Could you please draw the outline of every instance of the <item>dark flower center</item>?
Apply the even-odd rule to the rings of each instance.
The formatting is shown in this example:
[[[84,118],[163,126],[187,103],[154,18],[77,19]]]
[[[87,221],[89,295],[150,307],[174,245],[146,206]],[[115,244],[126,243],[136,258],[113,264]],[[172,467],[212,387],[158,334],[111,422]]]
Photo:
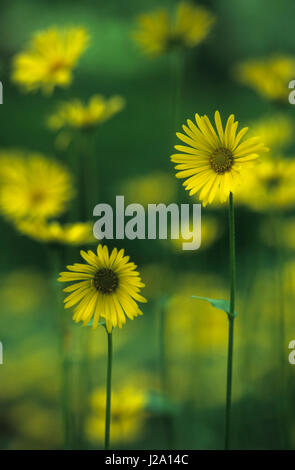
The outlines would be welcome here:
[[[93,282],[96,289],[100,292],[105,294],[109,294],[113,292],[117,289],[119,283],[118,276],[111,269],[105,268],[101,268],[103,269],[100,269],[95,273]]]
[[[219,174],[223,174],[231,169],[233,165],[234,159],[231,151],[225,148],[220,148],[216,149],[211,155],[209,160],[211,167],[215,172]]]

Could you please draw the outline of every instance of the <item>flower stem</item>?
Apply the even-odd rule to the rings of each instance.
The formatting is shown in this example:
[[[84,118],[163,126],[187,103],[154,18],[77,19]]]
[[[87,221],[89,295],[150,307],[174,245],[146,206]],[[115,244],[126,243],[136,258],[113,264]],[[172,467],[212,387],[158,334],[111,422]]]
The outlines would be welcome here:
[[[106,390],[106,403],[105,426],[105,450],[109,450],[110,446],[110,433],[111,411],[111,393],[112,371],[112,333],[108,333],[106,329],[108,340],[108,358],[107,367]]]
[[[228,342],[227,374],[226,408],[225,429],[225,450],[229,450],[230,440],[231,409],[232,387],[233,354],[234,334],[235,296],[236,282],[236,265],[235,242],[235,226],[234,209],[233,194],[230,192],[229,201],[229,221],[230,243],[230,312],[228,316],[229,325]]]

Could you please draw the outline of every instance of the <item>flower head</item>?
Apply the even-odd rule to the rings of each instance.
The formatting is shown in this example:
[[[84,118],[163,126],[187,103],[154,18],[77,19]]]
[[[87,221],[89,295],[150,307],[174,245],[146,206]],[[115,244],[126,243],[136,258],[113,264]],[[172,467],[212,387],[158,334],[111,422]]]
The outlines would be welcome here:
[[[140,289],[144,286],[134,263],[129,262],[129,257],[124,255],[123,248],[119,251],[115,248],[110,255],[107,246],[98,245],[97,250],[97,255],[91,251],[80,251],[81,255],[87,264],[75,264],[71,266],[67,266],[69,272],[62,272],[58,281],[63,282],[80,281],[65,288],[64,291],[72,293],[65,299],[65,308],[69,308],[74,305],[79,304],[75,307],[73,319],[77,322],[83,322],[84,327],[93,319],[93,329],[97,328],[100,318],[105,322],[108,332],[112,331],[112,328],[118,326],[121,328],[126,321],[126,316],[131,320],[135,317],[142,314],[136,302],[146,302],[146,299],[139,294]]]
[[[63,225],[56,221],[50,222],[37,220],[22,220],[16,224],[16,228],[22,233],[32,238],[37,241],[45,243],[71,245],[75,246],[95,243],[96,239],[94,237],[91,222],[68,223]]]
[[[93,95],[87,105],[78,99],[75,99],[71,101],[62,103],[54,114],[49,117],[48,126],[54,130],[58,130],[62,128],[87,129],[93,128],[108,120],[123,109],[125,102],[123,98],[119,96],[114,96],[108,99],[107,99],[100,95]]]
[[[176,47],[194,47],[204,40],[209,33],[215,20],[214,16],[206,9],[201,6],[195,6],[187,2],[181,2],[177,7],[172,19],[168,11],[164,9],[158,10],[149,14],[143,14],[138,19],[138,29],[134,34],[134,38],[148,56],[158,56]]]
[[[243,62],[237,65],[235,69],[235,75],[240,82],[252,88],[264,97],[271,100],[286,100],[289,92],[288,87],[289,82],[294,78],[295,72],[295,59],[291,57],[280,55],[271,57],[268,59],[254,59]]]
[[[176,182],[171,180],[170,176],[163,172],[157,171],[132,178],[128,178],[122,185],[121,189],[127,200],[131,202],[136,201],[140,204],[147,206],[150,204],[167,203],[172,202],[175,198],[177,190],[177,186]]]
[[[64,30],[60,30],[54,27],[52,27],[44,31],[36,33],[33,37],[30,45],[27,50],[18,54],[14,57],[13,64],[12,80],[22,86],[26,91],[30,91],[40,89],[47,93],[52,92],[55,86],[66,87],[72,82],[72,70],[75,66],[79,58],[87,46],[89,38],[86,31],[83,27],[71,28]]]
[[[138,437],[144,426],[145,410],[147,399],[147,394],[143,391],[132,385],[126,385],[112,393],[112,403],[111,422],[112,438],[113,442],[129,442]],[[91,414],[86,422],[86,431],[91,440],[103,442],[105,427],[105,415],[106,393],[104,388],[95,390],[92,395],[90,400]]]
[[[223,229],[220,225],[217,219],[212,216],[202,217],[201,238],[201,242],[200,249],[206,249],[211,247],[220,237],[222,235]],[[172,234],[178,235],[179,232],[179,238],[171,238],[171,247],[176,251],[183,254],[187,253],[183,251],[183,243],[191,242],[193,239],[193,220],[189,220],[187,225],[182,224],[181,231],[179,231],[179,225],[174,227],[172,225]]]
[[[254,210],[261,211],[272,209],[287,209],[293,207],[295,202],[295,160],[279,158],[267,158],[255,167],[255,172],[247,171],[243,180],[237,191],[237,199],[238,201]]]
[[[66,168],[55,160],[46,158],[40,154],[32,153],[27,156],[11,152],[1,152],[0,157],[0,209],[5,216],[13,220],[17,220],[26,218],[31,219],[44,219],[60,215],[66,208],[73,195],[73,188],[70,174]]]
[[[292,141],[293,137],[294,129],[294,125],[292,120],[289,116],[282,114],[274,114],[274,115],[261,118],[258,120],[253,122],[249,131],[249,137],[251,136],[259,135],[264,144],[272,149],[276,149],[284,147],[288,145]]]
[[[220,202],[224,202],[239,180],[241,170],[245,169],[252,161],[257,159],[260,153],[268,151],[258,137],[242,140],[249,128],[243,128],[237,133],[238,122],[234,120],[234,115],[230,115],[224,129],[223,128],[219,112],[215,111],[216,132],[207,116],[195,115],[196,125],[190,120],[183,127],[185,134],[177,133],[177,137],[188,146],[176,145],[175,149],[182,152],[171,156],[171,161],[178,164],[174,167],[177,171],[176,178],[186,178],[183,184],[191,196],[200,191],[199,198],[205,206],[213,201],[218,194]]]

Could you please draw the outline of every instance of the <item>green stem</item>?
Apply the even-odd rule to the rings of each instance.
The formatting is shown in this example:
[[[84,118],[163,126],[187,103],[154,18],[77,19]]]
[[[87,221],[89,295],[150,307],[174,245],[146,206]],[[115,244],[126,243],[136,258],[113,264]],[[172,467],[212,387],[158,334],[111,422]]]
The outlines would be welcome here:
[[[181,118],[182,98],[182,90],[184,70],[184,51],[177,49],[171,53],[171,61],[173,84],[173,109],[172,113],[173,117],[173,127],[174,131],[173,138],[178,129],[180,125]]]
[[[107,332],[108,342],[108,358],[107,367],[106,390],[106,403],[105,426],[105,450],[109,450],[110,446],[110,433],[111,411],[111,393],[112,371],[112,333]]]
[[[234,209],[233,194],[230,192],[229,201],[229,221],[230,243],[230,312],[228,316],[229,325],[228,342],[227,374],[226,408],[225,429],[225,450],[228,450],[230,445],[230,435],[231,413],[232,387],[233,354],[234,336],[235,295],[236,283],[236,265],[235,242],[235,226]]]
[[[60,378],[61,382],[60,399],[63,425],[64,441],[64,448],[68,451],[71,447],[71,419],[70,404],[71,406],[70,397],[71,397],[69,383],[69,376],[70,370],[69,370],[68,347],[68,329],[64,308],[62,307],[63,301],[60,287],[57,281],[58,275],[65,263],[64,258],[65,253],[63,246],[49,246],[48,251],[49,261],[51,266],[54,288],[56,292],[56,299],[57,321],[59,332],[59,347],[60,369]]]

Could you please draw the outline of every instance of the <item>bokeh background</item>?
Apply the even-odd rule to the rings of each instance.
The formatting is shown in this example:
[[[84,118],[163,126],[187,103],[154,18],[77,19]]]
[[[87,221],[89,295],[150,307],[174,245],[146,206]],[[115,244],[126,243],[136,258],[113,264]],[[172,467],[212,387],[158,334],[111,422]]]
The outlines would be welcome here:
[[[14,148],[35,151],[64,162],[71,170],[72,146],[59,148],[55,135],[45,123],[60,101],[72,97],[88,100],[93,94],[120,95],[127,101],[124,109],[99,127],[95,135],[95,202],[115,203],[115,195],[124,194],[127,202],[192,202],[176,179],[169,156],[176,141],[174,129],[197,112],[211,116],[217,108],[225,119],[233,111],[243,126],[260,118],[284,115],[291,124],[291,137],[278,156],[290,161],[295,155],[293,134],[294,109],[287,101],[279,104],[262,96],[235,80],[233,69],[239,61],[281,53],[295,57],[294,32],[295,3],[291,0],[223,0],[199,1],[215,14],[216,24],[204,42],[183,56],[180,104],[175,114],[175,62],[168,53],[151,60],[132,39],[137,15],[162,7],[173,8],[178,2],[170,0],[74,1],[2,0],[0,20],[0,76],[4,89],[4,104],[0,106],[0,151]],[[114,331],[114,420],[113,447],[123,449],[218,449],[223,447],[227,341],[227,315],[204,302],[191,299],[191,294],[229,299],[227,206],[215,206],[202,209],[203,233],[201,250],[185,253],[172,240],[110,241],[107,246],[124,247],[138,266],[146,286],[142,294],[150,300],[144,307],[144,316]],[[4,364],[0,366],[0,449],[49,449],[64,448],[63,406],[66,392],[66,418],[70,432],[70,448],[103,448],[100,394],[105,382],[107,345],[103,327],[95,331],[72,323],[71,312],[62,310],[61,289],[57,284],[50,251],[47,246],[21,234],[2,216],[1,224],[0,337],[4,351]],[[294,297],[295,248],[292,207],[279,209],[273,218],[272,209],[238,204],[237,209],[237,309],[233,389],[232,449],[295,449],[295,367],[288,363],[288,343],[295,338]],[[32,34],[52,26],[85,26],[92,40],[75,70],[72,86],[45,97],[40,92],[24,94],[10,79],[12,57],[24,48]],[[290,222],[282,239],[274,241],[270,226],[274,219],[283,225]],[[60,315],[66,330],[66,361],[62,356],[60,344]],[[64,255],[68,263],[79,262],[78,248],[69,248]],[[87,218],[92,221],[93,204],[89,204]],[[72,207],[79,204],[79,190]]]

